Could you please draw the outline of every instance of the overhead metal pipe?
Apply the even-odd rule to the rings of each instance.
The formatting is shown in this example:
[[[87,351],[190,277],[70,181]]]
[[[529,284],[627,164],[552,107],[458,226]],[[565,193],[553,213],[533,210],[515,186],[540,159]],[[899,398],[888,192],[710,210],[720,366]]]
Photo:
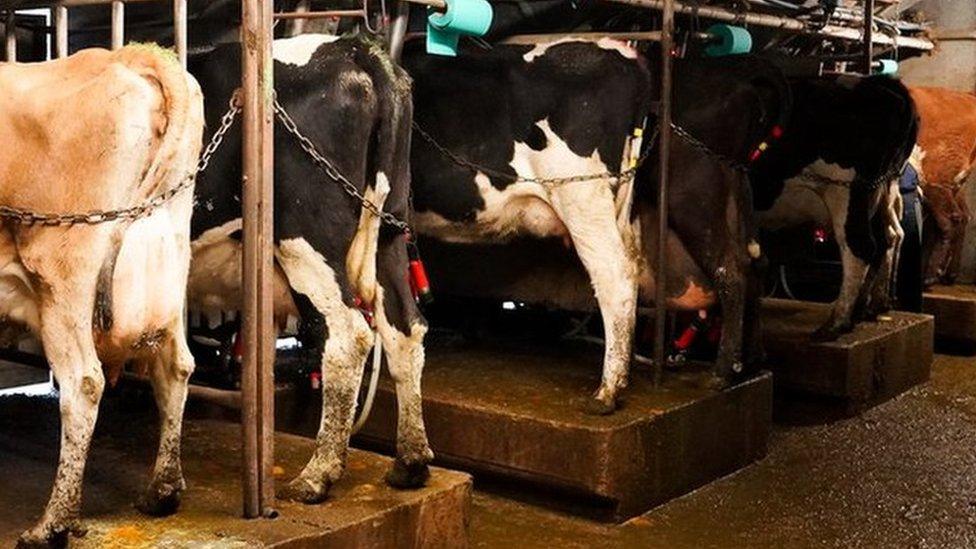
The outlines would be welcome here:
[[[863,39],[862,30],[857,28],[828,25],[822,28],[811,28],[805,23],[795,19],[760,13],[739,13],[712,6],[698,6],[675,2],[675,13],[687,15],[696,15],[702,18],[741,24],[746,24],[780,29],[797,33],[830,37],[859,42]],[[872,38],[873,43],[887,45],[895,44],[899,47],[928,51],[934,49],[934,44],[929,40],[920,38],[899,36],[894,38],[884,34],[875,34]],[[662,11],[666,0],[606,0],[612,2]]]

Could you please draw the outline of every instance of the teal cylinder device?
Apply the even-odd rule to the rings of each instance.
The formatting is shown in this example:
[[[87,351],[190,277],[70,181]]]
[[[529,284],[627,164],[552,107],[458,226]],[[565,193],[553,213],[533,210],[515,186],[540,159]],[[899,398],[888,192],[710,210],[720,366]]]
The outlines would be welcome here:
[[[428,9],[427,28],[427,52],[434,55],[456,56],[459,35],[480,36],[486,34],[491,24],[493,16],[492,8],[487,0],[446,0],[447,10],[442,13]]]
[[[723,24],[715,24],[708,28],[706,33],[711,36],[714,41],[705,50],[706,56],[715,57],[748,53],[752,50],[752,40],[751,35],[747,29],[741,27]]]
[[[876,66],[874,73],[879,75],[892,76],[897,75],[899,68],[899,64],[897,61],[890,59],[879,60]]]

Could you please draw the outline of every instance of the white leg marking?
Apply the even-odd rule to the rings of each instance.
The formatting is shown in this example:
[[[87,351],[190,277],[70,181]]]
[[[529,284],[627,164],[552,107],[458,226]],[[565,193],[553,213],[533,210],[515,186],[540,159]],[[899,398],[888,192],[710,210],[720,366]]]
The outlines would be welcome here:
[[[281,241],[276,256],[292,287],[297,291],[307,296],[316,309],[325,316],[328,333],[322,358],[323,384],[323,407],[315,453],[298,477],[291,483],[290,488],[301,491],[306,499],[319,499],[324,496],[330,484],[340,477],[345,464],[355,405],[366,357],[372,343],[372,331],[358,310],[346,306],[334,272],[326,263],[325,259],[302,238]]]
[[[396,385],[398,413],[397,434],[397,455],[400,460],[409,465],[429,463],[434,457],[428,443],[422,411],[421,379],[425,361],[424,338],[428,328],[424,324],[415,323],[411,326],[409,335],[402,333],[389,322],[384,307],[383,288],[379,287],[377,291],[376,312],[377,328],[382,338],[390,373]]]

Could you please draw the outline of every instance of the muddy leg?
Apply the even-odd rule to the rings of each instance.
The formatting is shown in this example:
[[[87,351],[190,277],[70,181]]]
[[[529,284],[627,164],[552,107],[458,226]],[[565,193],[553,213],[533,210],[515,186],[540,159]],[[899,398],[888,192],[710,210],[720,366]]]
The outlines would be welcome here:
[[[852,330],[854,309],[862,292],[868,269],[867,263],[855,255],[847,244],[845,227],[848,208],[847,190],[830,187],[824,193],[839,193],[834,196],[825,196],[824,200],[829,210],[836,240],[840,249],[843,275],[840,293],[832,308],[831,314],[827,321],[814,332],[811,338],[815,341],[835,341],[839,336]]]
[[[413,298],[406,276],[407,260],[403,236],[396,236],[389,242],[381,242],[377,260],[379,285],[376,303],[377,328],[382,339],[390,373],[395,383],[397,399],[397,459],[386,477],[387,484],[399,488],[413,488],[423,486],[429,477],[428,463],[434,458],[426,434],[422,410],[421,378],[425,360],[424,337],[427,331],[427,325]]]
[[[954,207],[951,195],[951,190],[946,187],[938,185],[927,185],[925,189],[927,203],[934,222],[934,243],[930,252],[928,263],[925,267],[923,283],[927,286],[934,284],[942,277],[948,262],[954,227],[952,216]]]
[[[149,365],[149,373],[160,416],[160,438],[156,461],[149,485],[137,504],[139,510],[151,516],[165,516],[175,513],[179,507],[181,494],[185,487],[181,464],[181,440],[183,413],[188,391],[188,381],[195,367],[194,360],[185,340],[184,320],[181,314],[165,343]]]
[[[627,385],[627,380],[636,313],[637,281],[637,251],[628,248],[617,222],[614,201],[608,185],[593,181],[562,185],[552,193],[553,205],[566,226],[578,255],[591,280],[605,327],[605,350],[603,376],[600,386],[587,406],[587,413],[608,414],[616,409],[618,392]]]
[[[94,278],[87,289],[69,290],[53,287],[41,303],[41,339],[60,392],[61,431],[60,454],[57,472],[51,496],[41,519],[36,525],[21,536],[17,547],[65,546],[69,533],[83,534],[80,524],[80,511],[83,475],[89,446],[105,382],[92,337],[91,313],[94,295]]]
[[[960,187],[953,194],[954,205],[953,228],[949,246],[949,256],[942,282],[948,285],[954,284],[959,272],[961,257],[967,229],[971,216],[968,206],[964,188]]]
[[[742,359],[744,318],[746,309],[747,280],[744,275],[747,265],[743,259],[731,251],[727,251],[723,263],[713,272],[713,278],[722,310],[722,332],[711,384],[713,388],[720,389],[727,387],[731,382],[732,376],[743,371]]]
[[[334,272],[325,261],[303,238],[283,240],[278,247],[277,258],[293,289],[308,297],[308,302],[324,320],[326,333],[322,359],[322,375],[323,407],[314,454],[299,475],[279,491],[278,497],[315,504],[324,500],[331,485],[339,479],[344,469],[357,397],[367,355],[372,342],[372,332],[361,313],[349,304],[351,300],[346,280],[344,274]]]

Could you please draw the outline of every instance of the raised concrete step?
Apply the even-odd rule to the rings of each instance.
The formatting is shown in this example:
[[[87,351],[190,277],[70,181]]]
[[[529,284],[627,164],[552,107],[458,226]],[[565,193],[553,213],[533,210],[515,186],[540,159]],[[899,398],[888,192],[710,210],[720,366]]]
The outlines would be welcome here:
[[[822,404],[829,404],[841,416],[855,414],[900,394],[908,389],[929,379],[933,355],[933,319],[930,315],[900,312],[892,312],[876,321],[859,323],[853,331],[830,343],[813,343],[809,335],[827,319],[830,313],[830,305],[768,298],[762,306],[764,339],[769,368],[772,372],[777,394],[777,417],[789,412],[788,407]]]
[[[935,318],[935,338],[941,350],[970,354],[976,353],[976,286],[959,284],[951,286],[934,286],[923,295],[923,311]]]
[[[225,422],[201,420],[186,421],[183,443],[183,467],[188,486],[180,512],[168,518],[149,518],[137,512],[132,505],[145,485],[157,445],[155,420],[144,414],[113,413],[111,404],[99,418],[99,428],[92,446],[84,488],[83,522],[89,531],[86,537],[72,540],[71,547],[386,547],[403,548],[466,547],[471,479],[466,474],[434,468],[427,488],[402,492],[385,486],[383,478],[391,463],[390,458],[359,450],[350,451],[346,475],[332,488],[328,501],[318,505],[277,502],[277,519],[242,519],[240,426]],[[58,438],[57,402],[19,397],[0,400],[0,546],[12,547],[20,533],[36,520],[46,503],[57,462]],[[311,454],[315,442],[295,435],[276,435],[276,461],[283,478],[295,476]]]
[[[425,415],[429,437],[439,463],[470,471],[492,480],[517,481],[511,494],[524,498],[530,485],[546,495],[543,502],[605,520],[625,520],[746,466],[764,456],[771,423],[772,382],[768,372],[720,393],[701,388],[705,375],[701,369],[666,375],[663,388],[653,388],[647,368],[635,367],[620,410],[610,416],[592,416],[582,412],[585,401],[599,383],[603,350],[594,346],[565,345],[558,348],[508,345],[495,342],[478,346],[459,344],[430,347],[423,380]],[[373,412],[357,441],[391,451],[395,438],[395,395],[392,380],[382,379]]]

